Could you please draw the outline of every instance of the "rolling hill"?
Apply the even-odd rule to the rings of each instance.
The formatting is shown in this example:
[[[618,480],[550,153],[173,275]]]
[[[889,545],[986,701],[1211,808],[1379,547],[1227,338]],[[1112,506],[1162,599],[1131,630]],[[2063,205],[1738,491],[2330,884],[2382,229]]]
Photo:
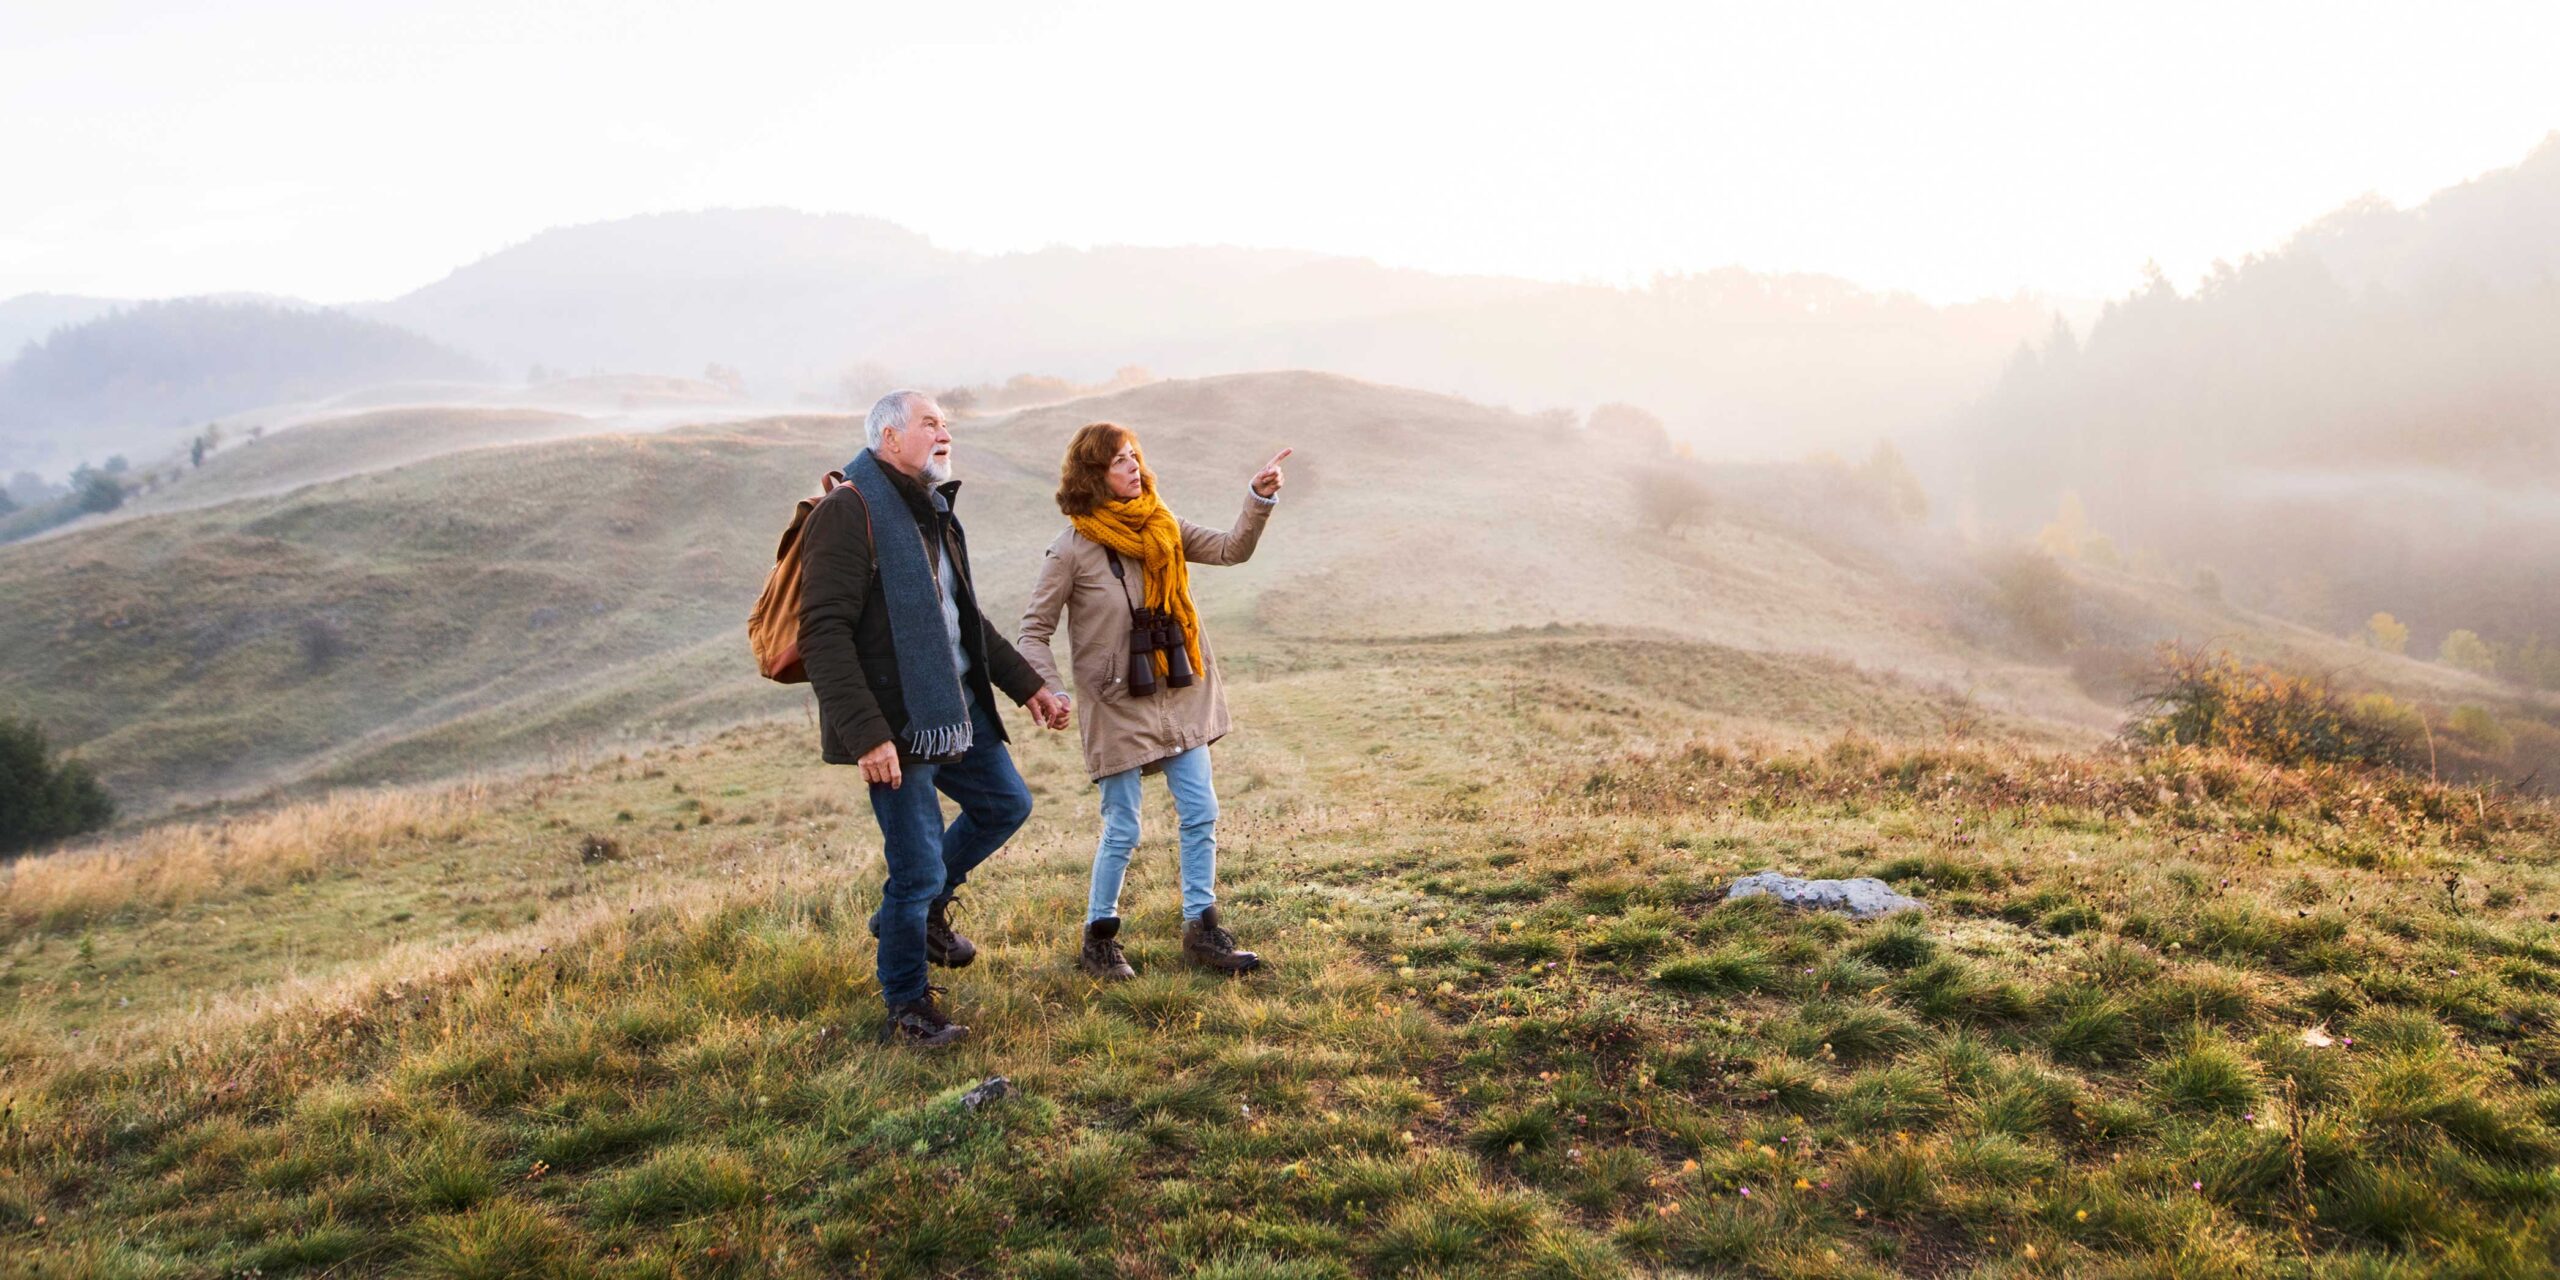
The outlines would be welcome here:
[[[802,416],[471,449],[324,479],[419,433],[414,419],[380,414],[331,427],[299,428],[220,456],[201,481],[256,496],[152,513],[1,551],[0,700],[36,715],[140,813],[282,785],[425,778],[506,766],[793,710],[807,694],[760,682],[744,657],[742,623],[791,502],[859,447],[856,419]],[[1057,448],[1076,424],[1105,417],[1140,429],[1176,508],[1204,524],[1231,520],[1245,476],[1281,444],[1298,448],[1282,513],[1252,564],[1198,576],[1201,603],[1236,661],[1262,661],[1305,642],[1347,644],[1559,626],[1671,637],[1735,652],[1787,653],[1959,690],[1993,712],[2086,738],[2111,726],[2116,712],[2000,619],[1996,588],[1955,540],[1860,512],[1858,494],[1807,468],[1783,502],[1734,469],[1698,468],[1723,489],[1702,521],[1671,535],[1638,528],[1629,476],[1675,463],[1630,457],[1566,423],[1328,375],[1276,374],[1171,382],[962,426],[963,505],[994,617],[1009,622],[1058,518],[1050,502]],[[2196,604],[2179,590],[2129,579],[2089,585],[2119,644],[2218,631],[2238,647],[2337,664],[2362,658],[2333,641]],[[440,419],[444,432],[551,432],[577,423],[466,414]],[[2396,659],[2393,681],[2459,691],[2477,683],[2459,674]]]

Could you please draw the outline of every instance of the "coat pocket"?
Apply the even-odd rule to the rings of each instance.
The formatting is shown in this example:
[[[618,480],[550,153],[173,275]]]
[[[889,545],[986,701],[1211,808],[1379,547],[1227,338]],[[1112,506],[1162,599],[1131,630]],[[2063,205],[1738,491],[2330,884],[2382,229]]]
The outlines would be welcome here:
[[[903,732],[908,720],[901,683],[896,672],[894,668],[884,671],[866,671],[865,684],[893,733]]]
[[[1080,693],[1098,702],[1118,703],[1126,700],[1127,649],[1121,645],[1089,658],[1081,654],[1076,655],[1074,662],[1074,677]]]

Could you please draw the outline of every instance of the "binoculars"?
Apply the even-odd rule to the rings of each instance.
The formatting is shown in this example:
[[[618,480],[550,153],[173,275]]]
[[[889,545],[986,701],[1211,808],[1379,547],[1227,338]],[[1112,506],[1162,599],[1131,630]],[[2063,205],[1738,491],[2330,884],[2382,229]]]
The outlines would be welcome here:
[[[1149,608],[1132,610],[1132,626],[1127,685],[1130,697],[1147,697],[1156,694],[1159,683],[1152,656],[1156,652],[1166,653],[1168,666],[1162,685],[1177,689],[1189,687],[1195,682],[1188,656],[1186,638],[1180,624],[1166,611]]]

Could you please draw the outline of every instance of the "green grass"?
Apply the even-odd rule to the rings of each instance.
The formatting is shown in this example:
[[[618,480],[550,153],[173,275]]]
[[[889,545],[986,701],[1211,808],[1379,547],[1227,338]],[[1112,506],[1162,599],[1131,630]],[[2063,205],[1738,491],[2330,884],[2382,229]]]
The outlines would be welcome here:
[[[880,1046],[864,921],[879,875],[868,818],[794,723],[490,788],[460,836],[390,842],[359,867],[15,930],[6,938],[0,1256],[37,1275],[1020,1275],[1249,1276],[2536,1275],[2560,1247],[2560,930],[2548,812],[2394,781],[2281,772],[2198,754],[2132,761],[1913,739],[1689,741],[1701,714],[1645,690],[1693,677],[1631,663],[1573,684],[1522,652],[1553,637],[1398,645],[1384,661],[1276,654],[1234,690],[1240,732],[1221,747],[1224,901],[1269,972],[1223,982],[1178,967],[1171,850],[1143,848],[1127,892],[1135,983],[1098,987],[1071,964],[1092,831],[1091,795],[1061,739],[1020,743],[1040,812],[962,899],[980,964],[946,979],[973,1040],[940,1056]],[[1721,897],[1731,876],[1761,867],[1886,877],[1932,901],[1926,915],[1863,923]],[[959,1094],[997,1073],[1021,1092],[976,1112]],[[620,861],[581,858],[587,832],[623,833]]]

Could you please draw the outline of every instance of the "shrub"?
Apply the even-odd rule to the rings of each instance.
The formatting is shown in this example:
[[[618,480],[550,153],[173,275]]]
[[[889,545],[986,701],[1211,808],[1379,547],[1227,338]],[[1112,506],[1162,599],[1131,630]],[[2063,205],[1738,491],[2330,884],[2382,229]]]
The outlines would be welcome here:
[[[1669,534],[1685,526],[1702,523],[1707,515],[1711,494],[1705,481],[1685,468],[1673,463],[1652,463],[1639,468],[1633,476],[1634,496],[1641,521],[1645,528]]]
[[[2405,654],[2409,637],[2409,628],[2387,612],[2376,612],[2369,618],[2363,631],[2357,638],[2363,643],[2382,652],[2393,654]]]
[[[301,622],[298,637],[306,672],[322,673],[336,664],[351,648],[343,629],[335,619],[324,617],[310,617]]]
[[[2414,743],[2423,739],[2427,732],[2423,715],[2417,708],[2385,693],[2373,692],[2356,696],[2349,704],[2350,713],[2356,718],[2402,741]]]
[[[2494,652],[2476,633],[2466,629],[2456,629],[2446,636],[2439,649],[2439,661],[2461,669],[2484,675],[2493,673],[2497,665]]]
[[[2539,688],[2560,690],[2560,645],[2547,642],[2538,634],[2529,636],[2513,653],[2510,668],[2511,674],[2520,681]]]
[[[32,721],[0,717],[0,857],[7,857],[106,826],[114,817],[114,804],[85,761],[55,759],[41,726]]]
[[[2449,718],[2449,729],[2468,746],[2488,756],[2502,758],[2510,753],[2514,745],[2514,737],[2487,708],[2466,703],[2457,707]]]
[[[126,495],[125,487],[112,471],[93,471],[83,466],[73,477],[74,496],[73,503],[79,513],[100,513],[112,510],[122,505]]]
[[[1602,404],[1592,410],[1585,428],[1595,437],[1620,447],[1636,457],[1667,457],[1673,453],[1672,445],[1665,425],[1659,417],[1639,407],[1621,403]]]
[[[2241,663],[2225,652],[2188,651],[2171,644],[2162,646],[2151,689],[2136,702],[2137,713],[2124,730],[2130,741],[2149,746],[2201,746],[2218,748],[2291,768],[2316,763],[2405,766],[2415,757],[2404,730],[2394,722],[2364,717],[2322,680]]]
[[[2033,642],[2050,650],[2067,648],[2079,635],[2076,605],[2068,578],[2051,556],[2029,551],[2012,551],[1995,560],[1987,569],[1998,609],[2011,626]]]

